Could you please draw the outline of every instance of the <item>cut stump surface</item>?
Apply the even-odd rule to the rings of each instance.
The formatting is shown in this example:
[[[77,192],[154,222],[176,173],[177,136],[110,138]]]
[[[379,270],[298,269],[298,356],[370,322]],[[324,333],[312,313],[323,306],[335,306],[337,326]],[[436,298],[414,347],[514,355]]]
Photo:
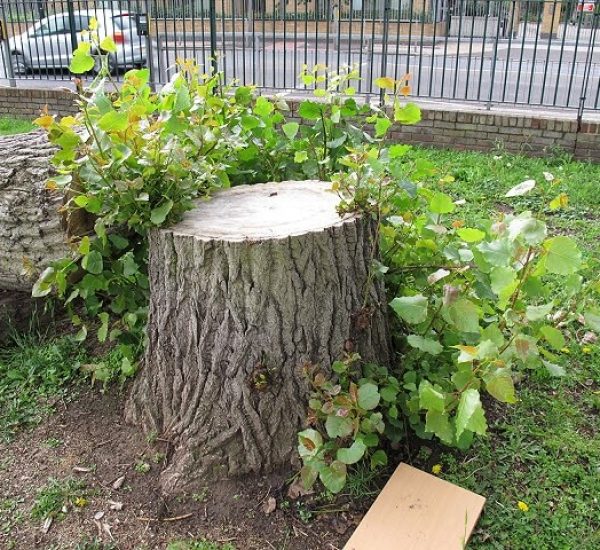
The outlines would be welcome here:
[[[387,364],[390,354],[384,289],[380,281],[370,282],[369,271],[376,250],[374,222],[355,214],[342,217],[336,211],[339,199],[325,182],[305,181],[239,187],[217,193],[213,198],[201,202],[176,225],[150,234],[150,281],[151,297],[148,333],[149,343],[142,370],[136,379],[127,407],[127,418],[171,441],[173,450],[161,479],[164,492],[175,492],[203,478],[237,476],[249,473],[263,473],[289,467],[296,455],[297,432],[306,422],[308,386],[302,372],[305,363],[319,364],[325,371],[350,348],[367,360]]]

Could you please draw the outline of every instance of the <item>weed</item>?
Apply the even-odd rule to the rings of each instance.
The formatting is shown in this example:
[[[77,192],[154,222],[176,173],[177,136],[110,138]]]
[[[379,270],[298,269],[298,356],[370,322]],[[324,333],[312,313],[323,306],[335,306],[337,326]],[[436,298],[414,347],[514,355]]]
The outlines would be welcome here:
[[[151,468],[150,464],[142,460],[141,460],[136,463],[134,468],[136,472],[141,474],[145,474],[149,472]]]
[[[182,541],[184,540],[170,542],[167,547],[167,550],[235,550],[235,547],[229,543],[222,543],[206,540],[208,539],[201,539],[199,540],[192,540]]]
[[[50,448],[54,449],[59,447],[63,445],[63,440],[58,438],[49,438],[45,441],[45,445]]]
[[[31,122],[27,120],[20,119],[9,117],[0,117],[0,135],[6,135],[24,133],[31,131],[35,128]]]
[[[208,488],[204,487],[200,492],[192,494],[192,500],[198,503],[201,503],[205,501],[207,497],[208,493]]]
[[[47,485],[38,490],[31,513],[31,518],[43,520],[49,517],[61,519],[66,515],[69,505],[73,505],[81,508],[87,504],[85,497],[87,493],[85,483],[72,479],[57,480],[51,478]]]

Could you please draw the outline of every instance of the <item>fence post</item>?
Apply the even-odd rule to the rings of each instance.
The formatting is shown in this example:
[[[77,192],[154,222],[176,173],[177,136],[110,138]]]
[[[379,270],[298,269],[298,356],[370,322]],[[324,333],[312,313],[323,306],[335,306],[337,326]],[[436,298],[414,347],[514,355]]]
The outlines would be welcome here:
[[[4,3],[0,2],[1,15],[0,18],[0,41],[2,49],[2,53],[1,54],[3,59],[5,70],[5,76],[8,78],[10,87],[16,87],[16,83],[11,53],[9,46],[8,27],[6,23],[7,20],[5,14]]]
[[[389,27],[389,16],[391,7],[390,4],[391,0],[384,0],[383,26],[382,45],[382,50],[381,55],[382,55],[380,71],[380,77],[387,76],[387,57],[388,49]],[[381,87],[380,94],[380,105],[383,106],[385,99],[385,89]],[[374,42],[372,47],[374,51]],[[407,55],[411,55],[409,51]],[[370,82],[370,86],[374,85]]]
[[[584,69],[584,74],[582,86],[582,93],[580,97],[577,116],[577,127],[578,133],[581,129],[582,121],[585,108],[585,104],[587,96],[587,89],[588,87],[592,64],[592,59],[596,36],[596,32],[598,29],[600,19],[600,15],[596,10],[592,15],[590,38]]]
[[[75,0],[68,0],[67,5],[67,9],[69,22],[70,32],[70,39],[73,52],[77,49],[78,45],[77,35],[75,27],[75,18],[73,2]]]
[[[216,26],[216,0],[210,0],[209,3],[210,36],[210,47],[211,63],[214,75],[218,72],[217,53]]]

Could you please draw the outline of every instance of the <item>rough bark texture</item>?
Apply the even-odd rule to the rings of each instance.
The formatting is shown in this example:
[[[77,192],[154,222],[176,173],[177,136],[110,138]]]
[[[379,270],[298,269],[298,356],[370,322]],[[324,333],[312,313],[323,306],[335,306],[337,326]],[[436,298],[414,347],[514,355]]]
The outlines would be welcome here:
[[[62,203],[62,194],[46,189],[45,184],[51,173],[50,159],[55,148],[48,142],[45,134],[37,132],[12,136],[0,137],[0,289],[30,291],[36,275],[52,261],[65,256],[68,252],[61,216],[58,211]]]
[[[143,368],[135,382],[127,407],[127,419],[161,435],[173,443],[173,453],[161,479],[164,492],[176,492],[204,477],[228,477],[289,467],[296,455],[296,434],[306,420],[308,388],[301,369],[307,361],[328,369],[350,343],[365,359],[386,363],[390,356],[384,290],[380,283],[368,284],[368,272],[374,248],[374,227],[369,221],[352,215],[341,219],[336,212],[337,197],[327,190],[331,185],[314,181],[246,186],[223,192],[199,206],[174,228],[152,232],[150,240],[151,301],[148,333],[149,343]],[[370,315],[362,314],[366,291],[373,306]]]

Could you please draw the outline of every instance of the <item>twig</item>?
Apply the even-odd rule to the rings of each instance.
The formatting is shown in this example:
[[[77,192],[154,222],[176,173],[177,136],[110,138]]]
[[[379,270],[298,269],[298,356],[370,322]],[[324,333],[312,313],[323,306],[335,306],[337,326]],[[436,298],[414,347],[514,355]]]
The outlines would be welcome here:
[[[141,521],[150,522],[173,522],[183,520],[193,516],[195,514],[191,513],[173,517],[165,518],[151,518],[139,517],[135,519],[137,519]]]

